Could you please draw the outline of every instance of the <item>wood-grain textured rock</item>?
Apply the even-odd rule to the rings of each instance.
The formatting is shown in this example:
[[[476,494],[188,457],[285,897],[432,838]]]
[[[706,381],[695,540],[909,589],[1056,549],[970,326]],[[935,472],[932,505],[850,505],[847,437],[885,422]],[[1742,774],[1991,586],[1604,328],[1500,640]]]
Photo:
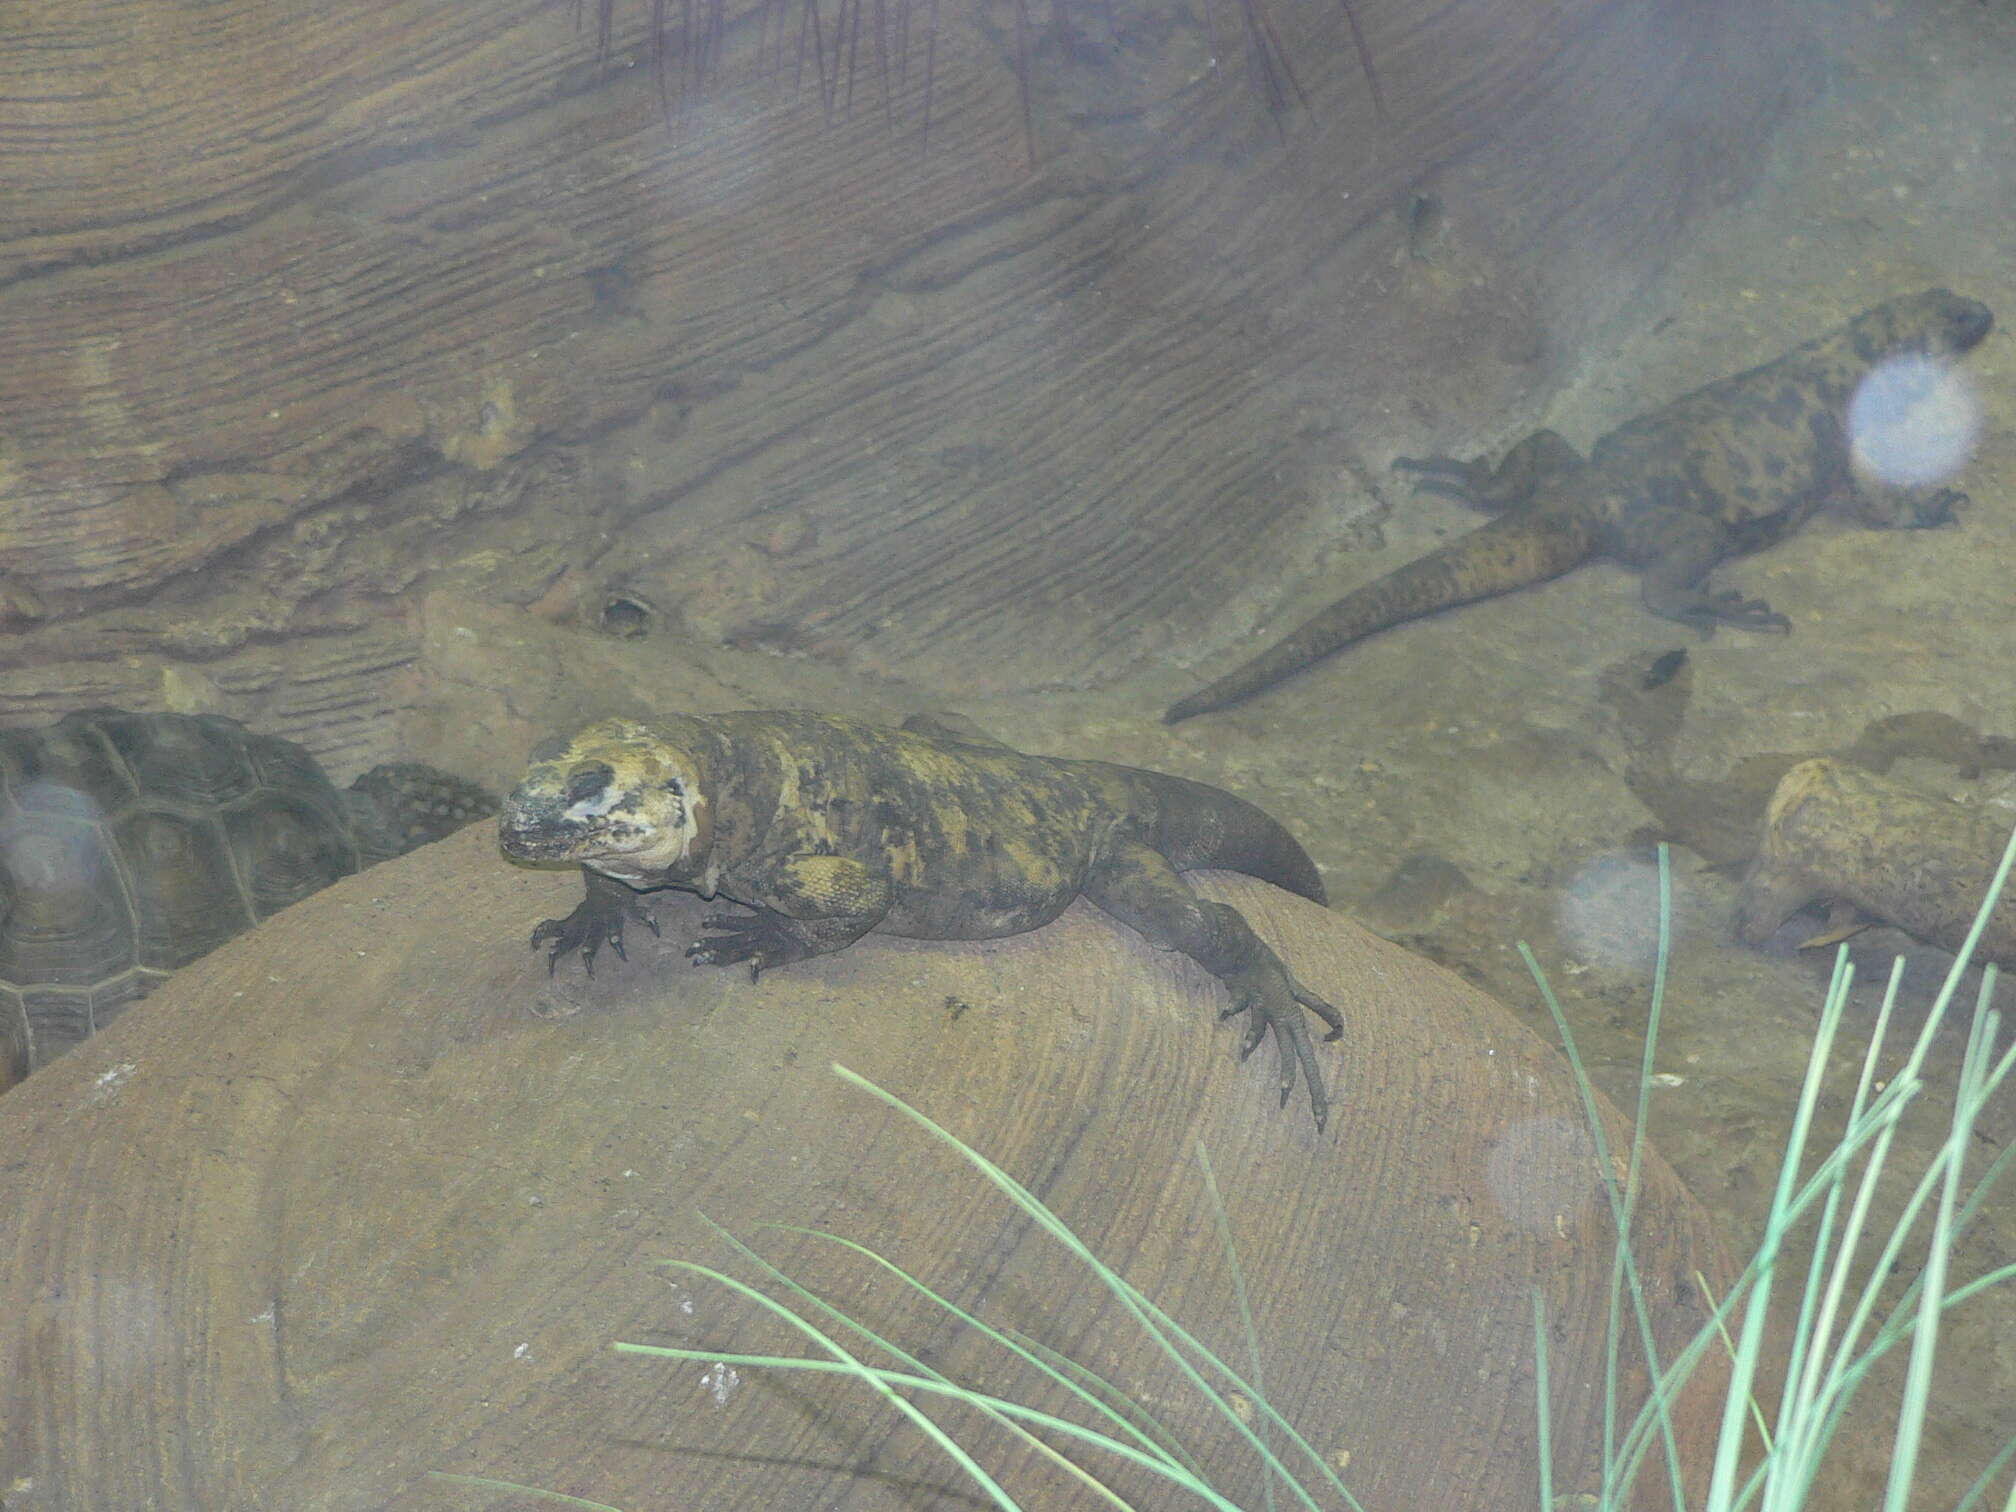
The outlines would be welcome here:
[[[615,1338],[744,1349],[792,1343],[721,1292],[652,1266],[660,1257],[728,1258],[695,1217],[705,1212],[964,1378],[1019,1387],[972,1335],[928,1320],[827,1245],[758,1230],[767,1221],[809,1224],[875,1246],[979,1313],[1077,1353],[1184,1433],[1238,1496],[1257,1496],[1250,1458],[1190,1401],[1099,1288],[941,1150],[826,1070],[837,1059],[912,1101],[1027,1183],[1132,1281],[1229,1357],[1245,1359],[1237,1304],[1194,1159],[1209,1149],[1254,1308],[1266,1391],[1371,1506],[1512,1507],[1534,1499],[1532,1287],[1548,1302],[1558,1489],[1586,1490],[1593,1470],[1609,1228],[1565,1067],[1484,994],[1308,902],[1215,872],[1198,885],[1242,911],[1348,1013],[1339,1106],[1328,1136],[1278,1114],[1272,1089],[1236,1066],[1207,981],[1081,906],[1031,935],[966,944],[880,940],[762,977],[688,971],[675,955],[702,905],[666,907],[663,960],[641,947],[565,1004],[524,942],[529,925],[572,897],[574,877],[508,868],[481,826],[320,893],[186,970],[146,1004],[0,1101],[0,1455],[9,1508],[141,1507],[347,1509],[492,1505],[426,1472],[486,1474],[624,1505],[920,1507],[953,1472],[864,1393],[746,1372],[716,1394],[696,1368],[614,1355]],[[1704,1319],[1693,1275],[1725,1276],[1704,1217],[1655,1158],[1634,1232],[1664,1351]],[[989,1461],[1031,1506],[1077,1505],[1043,1465],[1009,1444],[982,1442]],[[1703,1418],[1681,1413],[1682,1452],[1698,1469]]]

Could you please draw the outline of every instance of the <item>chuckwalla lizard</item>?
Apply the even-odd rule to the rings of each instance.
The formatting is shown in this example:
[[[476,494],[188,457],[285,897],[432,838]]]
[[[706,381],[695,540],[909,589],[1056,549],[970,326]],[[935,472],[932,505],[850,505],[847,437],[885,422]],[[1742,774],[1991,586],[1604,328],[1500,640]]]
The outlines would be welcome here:
[[[694,964],[746,964],[755,972],[843,949],[871,931],[920,939],[984,939],[1037,929],[1081,895],[1161,949],[1181,951],[1218,979],[1230,995],[1223,1017],[1249,1011],[1242,1060],[1271,1031],[1280,1053],[1280,1090],[1284,1106],[1300,1069],[1319,1130],[1329,1105],[1302,1010],[1318,1015],[1337,1039],[1344,1025],[1336,1009],[1301,985],[1234,907],[1200,898],[1178,874],[1207,866],[1242,871],[1323,904],[1326,893],[1313,862],[1282,826],[1253,804],[1205,784],[1111,763],[1028,756],[977,733],[919,717],[898,729],[804,711],[604,720],[539,750],[499,819],[502,848],[518,860],[580,862],[587,896],[569,916],[540,923],[531,940],[549,945],[549,967],[576,950],[588,967],[603,943],[621,954],[626,919],[657,927],[638,905],[637,892],[669,887],[743,904],[753,912],[706,917],[708,934],[686,949]]]
[[[1704,580],[1717,563],[1780,541],[1835,496],[1845,497],[1868,524],[1886,529],[1944,524],[1963,496],[1949,489],[1894,487],[1855,474],[1846,414],[1859,383],[1881,362],[1913,354],[1939,362],[1969,351],[1990,332],[1993,314],[1979,302],[1937,288],[1888,301],[1766,365],[1705,386],[1604,436],[1584,461],[1555,431],[1540,430],[1512,448],[1495,468],[1449,458],[1397,459],[1394,466],[1421,474],[1420,486],[1502,514],[1500,518],[1342,597],[1266,651],[1167,710],[1169,724],[1246,699],[1349,643],[1411,619],[1552,578],[1601,555],[1640,571],[1644,604],[1652,613],[1707,631],[1719,623],[1750,630],[1785,631],[1790,623],[1761,600],[1707,590]]]

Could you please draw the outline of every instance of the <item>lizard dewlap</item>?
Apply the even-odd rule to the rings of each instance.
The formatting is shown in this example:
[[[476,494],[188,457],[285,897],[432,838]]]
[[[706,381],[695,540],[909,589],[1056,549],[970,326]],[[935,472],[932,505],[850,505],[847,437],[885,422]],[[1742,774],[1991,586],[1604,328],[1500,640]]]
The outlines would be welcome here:
[[[1198,897],[1179,874],[1204,867],[1242,871],[1322,904],[1326,896],[1313,862],[1282,826],[1254,805],[1206,784],[1119,765],[1025,755],[982,735],[933,720],[912,720],[900,729],[800,711],[600,721],[539,752],[499,818],[502,848],[517,860],[580,863],[588,895],[569,916],[538,925],[532,943],[549,945],[549,965],[577,950],[587,966],[604,943],[620,953],[628,919],[654,926],[635,901],[638,891],[673,887],[742,904],[753,912],[706,918],[709,933],[686,950],[696,964],[748,964],[753,972],[840,950],[872,931],[921,939],[989,939],[1039,928],[1081,895],[1161,949],[1183,952],[1219,980],[1230,995],[1225,1014],[1250,1013],[1241,1057],[1271,1032],[1279,1048],[1282,1103],[1301,1073],[1320,1129],[1329,1107],[1303,1011],[1316,1013],[1335,1039],[1343,1030],[1338,1010],[1300,985],[1235,908]]]

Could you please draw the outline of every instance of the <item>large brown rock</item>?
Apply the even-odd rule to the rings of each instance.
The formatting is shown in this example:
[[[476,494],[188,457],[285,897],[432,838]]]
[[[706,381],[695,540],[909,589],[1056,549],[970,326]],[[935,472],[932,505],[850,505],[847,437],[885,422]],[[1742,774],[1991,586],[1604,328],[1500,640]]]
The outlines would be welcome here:
[[[2007,811],[1952,802],[1843,761],[1819,757],[1791,767],[1772,794],[1757,849],[1738,898],[1735,922],[1740,937],[1760,945],[1802,909],[1823,902],[1863,923],[1875,921],[1894,925],[1948,952],[1960,952],[1989,893],[2010,839]],[[2002,891],[1974,947],[1974,960],[2016,968],[2016,894]]]
[[[721,1289],[653,1266],[659,1257],[729,1258],[697,1216],[705,1212],[962,1380],[1033,1391],[973,1336],[932,1319],[833,1246],[758,1227],[802,1223],[873,1245],[989,1320],[1073,1352],[1184,1434],[1231,1493],[1258,1499],[1250,1452],[1232,1445],[1100,1288],[954,1158],[827,1070],[837,1059],[910,1100],[1023,1179],[1131,1281],[1230,1359],[1247,1360],[1233,1284],[1197,1170],[1196,1146],[1209,1150],[1251,1299],[1266,1392],[1371,1506],[1482,1508],[1535,1504],[1532,1291],[1547,1300],[1557,1491],[1588,1490],[1595,1463],[1610,1224],[1564,1065],[1487,996],[1326,911],[1249,880],[1206,873],[1199,887],[1244,909],[1311,986],[1345,1007],[1349,1036],[1322,1053],[1338,1098],[1330,1133],[1274,1103],[1268,1067],[1236,1064],[1207,978],[1080,904],[1049,929],[1002,941],[954,944],[879,939],[762,977],[686,969],[676,953],[704,906],[683,897],[658,906],[667,938],[577,989],[525,947],[530,924],[569,905],[577,880],[505,866],[484,826],[322,892],[187,969],[143,1006],[0,1101],[0,1475],[9,1508],[359,1509],[498,1506],[496,1496],[425,1478],[433,1469],[513,1479],[623,1506],[921,1508],[952,1475],[934,1450],[858,1387],[617,1356],[612,1339],[799,1347]],[[1649,1163],[1635,1237],[1663,1353],[1706,1316],[1694,1278],[1728,1279],[1703,1215],[1656,1157]],[[954,1418],[1028,1506],[1083,1505],[1027,1452]],[[1699,1470],[1705,1420],[1698,1398],[1680,1412],[1682,1455]]]
[[[1744,187],[1788,85],[1781,6],[1738,0],[1353,0],[1365,53],[1330,0],[1267,5],[1305,101],[1270,120],[1236,12],[1145,0],[1040,8],[1032,58],[985,6],[939,7],[928,140],[921,7],[868,7],[852,94],[790,89],[798,22],[769,77],[752,77],[769,5],[722,7],[721,65],[666,118],[650,67],[646,0],[610,0],[607,43],[558,0],[389,0],[369,6],[218,0],[193,19],[172,0],[19,0],[0,9],[6,192],[0,199],[0,611],[0,714],[43,719],[85,701],[227,711],[304,741],[339,769],[395,754],[411,651],[386,621],[429,583],[595,615],[619,587],[716,642],[789,649],[976,692],[1096,678],[1171,645],[1201,651],[1249,627],[1316,551],[1377,512],[1366,483],[1391,454],[1503,429],[1704,209]]]

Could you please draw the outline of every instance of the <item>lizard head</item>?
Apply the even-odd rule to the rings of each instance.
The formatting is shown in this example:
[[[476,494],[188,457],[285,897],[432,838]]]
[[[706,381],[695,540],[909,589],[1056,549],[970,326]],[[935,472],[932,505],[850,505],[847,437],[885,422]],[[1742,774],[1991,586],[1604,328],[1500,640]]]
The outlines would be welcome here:
[[[572,736],[537,747],[525,776],[506,801],[499,819],[500,843],[507,854],[525,861],[573,861],[639,886],[699,872],[712,845],[712,826],[696,760],[652,727],[632,720],[611,719],[588,726]]]
[[[1908,353],[1939,359],[1965,354],[1987,336],[1994,323],[1992,312],[1983,304],[1940,288],[1890,300],[1864,313],[1851,324],[1857,355],[1869,363]]]
[[[1946,485],[1965,464],[1979,431],[1980,407],[1953,361],[1983,340],[1994,324],[1987,306],[1939,288],[1899,298],[1872,309],[1850,324],[1860,373],[1849,372],[1845,420],[1855,487],[1848,493],[1863,523],[1878,528],[1921,528],[1951,523],[1953,506],[1964,498]]]

